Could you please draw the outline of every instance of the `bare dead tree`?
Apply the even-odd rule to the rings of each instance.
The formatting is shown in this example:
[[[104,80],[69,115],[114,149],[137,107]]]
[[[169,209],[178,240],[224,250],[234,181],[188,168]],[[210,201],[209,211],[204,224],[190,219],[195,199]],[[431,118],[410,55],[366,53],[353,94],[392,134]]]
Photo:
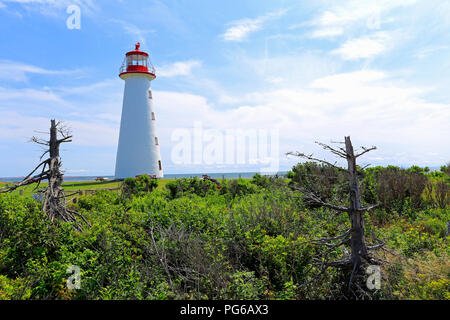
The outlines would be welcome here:
[[[344,172],[348,175],[349,192],[349,207],[326,203],[319,196],[304,188],[293,185],[291,187],[295,190],[302,192],[306,200],[320,206],[334,210],[334,215],[343,213],[347,213],[350,221],[351,226],[349,230],[339,236],[319,239],[312,241],[318,244],[324,245],[333,249],[345,245],[349,245],[351,249],[351,253],[343,258],[342,260],[322,263],[328,266],[347,268],[352,270],[349,282],[350,289],[354,276],[364,274],[362,267],[364,261],[373,264],[380,264],[380,261],[372,257],[369,252],[383,247],[385,243],[372,234],[377,244],[373,246],[366,246],[364,223],[364,213],[378,206],[379,205],[361,206],[360,191],[357,172],[356,159],[366,153],[376,149],[376,147],[366,148],[362,146],[362,151],[356,154],[355,153],[349,136],[345,138],[345,148],[334,148],[323,143],[317,142],[320,146],[347,161],[347,169],[337,166],[337,164],[313,157],[313,155],[308,155],[298,152],[290,152],[286,155],[291,155],[315,161],[338,169]]]
[[[43,210],[52,222],[56,219],[71,223],[75,223],[75,228],[81,230],[82,227],[77,218],[81,219],[84,223],[89,224],[82,215],[66,207],[66,196],[62,187],[63,179],[63,175],[61,171],[60,147],[61,143],[72,142],[69,129],[64,126],[62,122],[57,122],[51,119],[50,138],[48,141],[33,136],[31,139],[32,142],[45,146],[44,152],[40,158],[41,161],[38,166],[26,176],[23,180],[16,184],[0,189],[0,193],[10,192],[18,188],[35,183],[38,183],[34,189],[36,191],[43,180],[48,180],[48,184],[46,188],[37,192],[43,193]],[[49,157],[45,160],[42,160],[47,153]],[[36,174],[34,173],[41,168],[40,173]],[[62,137],[58,138],[58,133]]]

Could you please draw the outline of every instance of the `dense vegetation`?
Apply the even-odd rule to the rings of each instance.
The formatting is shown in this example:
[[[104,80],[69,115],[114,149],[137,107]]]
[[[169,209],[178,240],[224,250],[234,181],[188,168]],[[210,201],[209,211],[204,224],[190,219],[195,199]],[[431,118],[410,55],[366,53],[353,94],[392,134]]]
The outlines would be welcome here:
[[[11,194],[0,195],[0,299],[343,299],[342,287],[343,271],[333,268],[322,271],[316,260],[327,252],[332,257],[339,257],[343,252],[312,244],[311,240],[321,237],[332,237],[349,228],[346,216],[331,218],[328,210],[315,207],[305,202],[301,194],[292,192],[288,183],[296,183],[313,190],[330,202],[347,202],[345,178],[332,168],[307,162],[295,166],[286,179],[271,179],[256,174],[252,180],[224,180],[218,185],[206,179],[176,179],[159,190],[154,181],[146,179],[129,179],[123,183],[123,192],[99,191],[95,194],[82,196],[71,206],[86,217],[92,226],[76,232],[69,224],[48,221],[41,210],[41,204],[28,197]],[[389,166],[364,169],[361,177],[363,202],[382,204],[366,216],[367,241],[371,241],[369,234],[373,231],[388,243],[385,250],[379,252],[379,257],[387,262],[383,267],[382,289],[368,293],[367,299],[450,299],[448,236],[450,167],[445,165],[440,171],[430,172],[425,168],[413,167],[407,170]],[[81,270],[81,290],[67,290],[67,267],[77,265]]]

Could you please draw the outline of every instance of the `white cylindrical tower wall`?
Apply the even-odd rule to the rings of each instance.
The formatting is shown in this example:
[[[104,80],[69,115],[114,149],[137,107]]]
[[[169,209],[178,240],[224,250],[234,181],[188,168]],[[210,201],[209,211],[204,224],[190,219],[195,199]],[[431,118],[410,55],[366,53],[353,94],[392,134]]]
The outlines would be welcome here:
[[[125,83],[121,121],[115,173],[115,177],[121,179],[143,174],[156,175],[157,178],[162,178],[163,174],[159,144],[157,137],[154,115],[153,103],[150,88],[150,79],[146,74],[130,73],[123,76]]]

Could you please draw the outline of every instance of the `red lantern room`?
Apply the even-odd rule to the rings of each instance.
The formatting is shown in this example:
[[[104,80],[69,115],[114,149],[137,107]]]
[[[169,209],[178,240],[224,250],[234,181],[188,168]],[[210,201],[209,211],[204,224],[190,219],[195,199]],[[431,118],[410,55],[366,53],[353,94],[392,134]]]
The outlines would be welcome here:
[[[140,44],[141,43],[137,43],[134,50],[126,53],[126,56],[121,66],[120,71],[119,77],[123,79],[127,78],[131,75],[140,75],[147,76],[151,78],[150,80],[156,79],[155,70],[149,58],[149,56],[146,52],[139,50]]]

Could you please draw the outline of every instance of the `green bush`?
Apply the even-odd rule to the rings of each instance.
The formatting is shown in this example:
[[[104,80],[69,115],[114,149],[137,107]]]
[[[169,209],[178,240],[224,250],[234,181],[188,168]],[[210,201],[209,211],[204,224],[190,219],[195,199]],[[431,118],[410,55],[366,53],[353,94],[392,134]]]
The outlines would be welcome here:
[[[217,189],[216,184],[208,180],[205,180],[195,177],[193,178],[185,178],[177,179],[173,181],[166,184],[166,188],[169,192],[170,199],[178,198],[188,194],[195,194],[199,196],[204,197],[208,194],[214,194]]]
[[[258,191],[258,187],[250,181],[249,180],[241,179],[236,179],[234,180],[230,180],[225,183],[220,190],[220,194],[226,195],[230,197],[231,198],[252,194],[257,192]]]
[[[427,218],[427,219],[421,222],[420,221],[419,228],[420,226],[423,230],[423,231],[436,236],[441,237],[445,237],[447,230],[447,223],[437,218]]]
[[[264,281],[255,276],[254,272],[248,271],[238,271],[230,275],[230,283],[226,290],[226,295],[228,299],[237,300],[254,300],[263,298],[264,290]]]
[[[375,167],[366,169],[365,173],[365,177],[363,181],[362,196],[363,200],[369,203],[379,203],[383,209],[389,212],[407,213],[408,209],[417,210],[425,207],[424,197],[422,195],[428,183],[428,179],[423,168],[413,167],[409,169],[403,169],[393,166],[386,167]]]
[[[299,163],[292,168],[291,183],[304,190],[312,193],[318,196],[323,200],[328,202],[333,201],[343,201],[347,200],[348,196],[347,176],[341,171],[329,165],[319,164],[315,162],[306,162],[302,163]]]
[[[158,182],[156,179],[152,179],[147,175],[140,175],[134,178],[130,177],[125,179],[122,186],[123,193],[127,196],[136,195],[140,195],[147,192],[151,192],[158,187]]]
[[[3,275],[0,275],[0,300],[11,300],[28,299],[31,295],[31,284],[26,282],[23,278],[10,279]]]
[[[257,173],[256,173],[253,177],[251,181],[254,184],[258,186],[263,188],[267,188],[271,186],[272,184],[272,182],[270,178],[266,176],[263,176]]]

